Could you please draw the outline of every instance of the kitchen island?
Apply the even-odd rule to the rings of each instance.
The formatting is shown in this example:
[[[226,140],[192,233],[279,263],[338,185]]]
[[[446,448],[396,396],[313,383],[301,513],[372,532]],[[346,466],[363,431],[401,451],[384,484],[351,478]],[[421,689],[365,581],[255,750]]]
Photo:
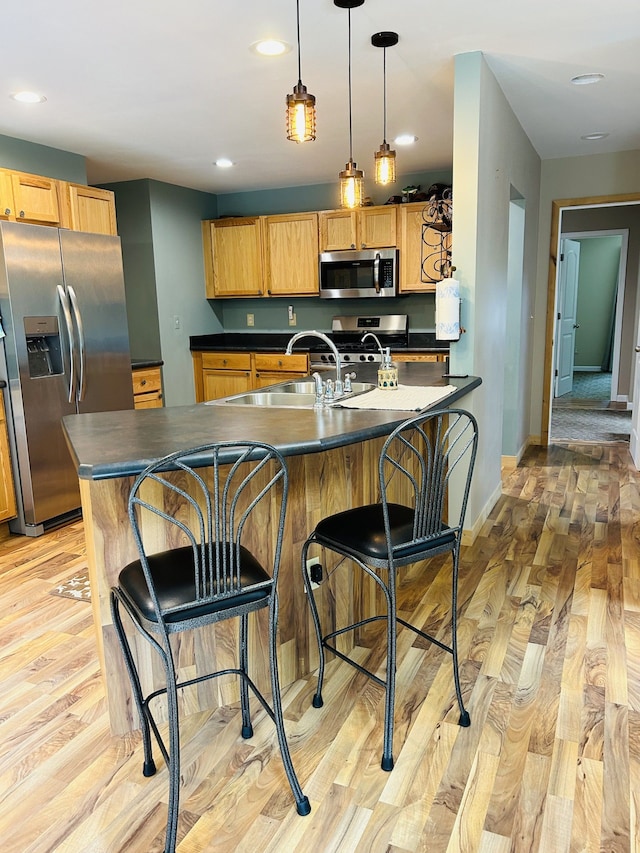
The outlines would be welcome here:
[[[410,416],[409,412],[331,408],[322,410],[200,404],[193,406],[75,415],[64,418],[64,429],[79,475],[92,596],[92,604],[112,731],[121,735],[137,726],[127,678],[110,615],[109,592],[123,566],[138,557],[128,521],[127,502],[133,479],[147,464],[171,452],[209,442],[246,439],[264,441],[278,447],[287,459],[290,477],[289,501],[279,584],[280,608],[279,635],[280,678],[283,688],[316,667],[315,642],[309,642],[312,630],[299,567],[301,545],[318,520],[331,513],[377,499],[377,457],[384,439],[396,425]],[[236,626],[231,622],[213,626],[196,642],[181,641],[181,669],[193,676],[213,654],[217,662],[233,666],[231,634]],[[320,610],[329,615],[336,606],[341,616],[368,612],[374,591],[360,583],[352,588],[349,572],[339,572],[340,586],[324,582],[317,591]],[[399,382],[405,385],[456,386],[437,406],[464,405],[464,396],[482,383],[478,377],[451,380],[442,378],[443,364],[400,364]],[[185,714],[237,701],[236,679],[218,679],[186,690],[181,698]],[[258,684],[268,690],[268,678],[265,610],[254,614],[250,656]],[[147,644],[141,641],[134,646],[145,678],[153,680],[159,666]],[[258,533],[249,546],[258,550],[264,545]],[[370,377],[359,371],[358,379],[376,379],[372,367]],[[157,548],[166,546],[158,530]]]

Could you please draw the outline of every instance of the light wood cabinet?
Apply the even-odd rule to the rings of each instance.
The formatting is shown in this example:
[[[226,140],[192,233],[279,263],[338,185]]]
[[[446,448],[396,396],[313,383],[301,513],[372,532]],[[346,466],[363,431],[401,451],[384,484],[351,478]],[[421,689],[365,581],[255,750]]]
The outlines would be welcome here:
[[[445,352],[441,353],[418,353],[392,352],[392,360],[396,362],[425,362],[429,363],[438,362],[445,362],[447,354]]]
[[[111,191],[0,168],[0,219],[63,227],[73,230],[117,235],[114,195]]]
[[[316,213],[276,215],[263,217],[264,267],[266,291],[269,296],[302,296],[317,295],[319,291],[318,266],[318,219]]]
[[[396,247],[397,239],[397,213],[395,204],[379,206],[366,207],[355,210],[344,210],[322,211],[319,216],[320,251],[334,251],[356,249]]]
[[[153,367],[151,368],[137,368],[132,371],[132,380],[134,399],[134,409],[159,408],[163,406],[161,367]]]
[[[72,183],[67,183],[65,187],[68,206],[68,225],[72,230],[111,235],[117,235],[115,202],[114,193],[109,190]]]
[[[253,296],[263,296],[262,224],[259,217],[246,217],[203,221],[203,238],[206,290],[206,298]]]
[[[241,393],[292,379],[299,379],[309,374],[309,353],[296,353],[288,356],[283,354],[251,352],[208,352],[192,351],[194,371],[195,397],[197,403]]]
[[[7,192],[6,184],[8,179],[11,189],[11,203],[7,203],[3,208],[5,218],[32,223],[58,226],[63,224],[61,210],[58,181],[44,177],[18,172],[5,172],[4,180],[5,188],[4,192]],[[11,214],[6,214],[7,209],[11,210]]]
[[[17,513],[11,461],[8,439],[3,393],[4,392],[0,391],[0,521],[5,521],[15,517]]]
[[[309,356],[305,353],[287,355],[267,354],[255,353],[253,357],[254,363],[254,380],[253,387],[258,388],[265,387],[288,380],[299,379],[309,374]]]
[[[399,205],[399,253],[400,275],[399,291],[403,293],[414,292],[434,292],[436,283],[443,277],[441,270],[450,253],[452,245],[452,235],[430,227],[426,228],[423,234],[423,228],[426,224],[423,215],[425,204],[421,202]]]
[[[251,359],[251,353],[227,352],[203,352],[194,354],[194,375],[196,391],[196,403],[240,393],[250,390],[253,386]]]

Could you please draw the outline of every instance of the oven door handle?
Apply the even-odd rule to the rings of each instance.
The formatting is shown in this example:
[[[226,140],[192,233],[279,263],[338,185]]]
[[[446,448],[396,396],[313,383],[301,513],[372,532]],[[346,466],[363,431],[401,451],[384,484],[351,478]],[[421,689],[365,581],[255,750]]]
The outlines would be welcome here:
[[[373,264],[373,278],[376,294],[380,294],[380,254],[381,253],[377,252]]]

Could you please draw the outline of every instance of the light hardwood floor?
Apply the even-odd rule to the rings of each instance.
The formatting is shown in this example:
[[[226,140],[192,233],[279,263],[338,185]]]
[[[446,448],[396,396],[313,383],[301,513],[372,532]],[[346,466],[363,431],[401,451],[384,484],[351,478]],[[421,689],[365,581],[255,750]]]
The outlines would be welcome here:
[[[312,679],[294,684],[284,695],[293,759],[313,809],[310,817],[300,818],[293,807],[270,722],[260,714],[252,741],[241,741],[236,707],[183,720],[185,736],[179,853],[308,853],[390,853],[640,851],[640,477],[631,466],[627,445],[531,448],[518,468],[506,477],[502,496],[473,546],[462,550],[460,638],[463,684],[473,723],[467,730],[457,727],[449,657],[400,635],[394,771],[381,771],[382,690],[336,660],[329,666],[323,710],[311,708]],[[0,849],[6,853],[153,853],[163,850],[167,779],[161,759],[156,777],[144,779],[139,737],[115,738],[109,736],[89,604],[51,596],[50,590],[84,564],[82,526],[79,522],[34,541],[16,537],[0,544]],[[447,633],[447,563],[438,562],[402,581],[403,608],[436,632]],[[374,635],[359,655],[383,663]]]

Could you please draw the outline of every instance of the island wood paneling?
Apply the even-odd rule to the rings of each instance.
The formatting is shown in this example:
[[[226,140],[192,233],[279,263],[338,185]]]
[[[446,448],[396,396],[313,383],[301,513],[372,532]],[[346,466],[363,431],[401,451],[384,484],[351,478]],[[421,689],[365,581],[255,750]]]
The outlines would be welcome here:
[[[279,580],[279,665],[283,687],[311,671],[317,664],[316,642],[308,643],[313,631],[301,576],[300,551],[306,537],[322,517],[378,498],[377,457],[385,437],[332,450],[288,458],[290,488]],[[87,549],[100,654],[113,732],[121,734],[137,726],[129,685],[111,618],[109,592],[121,569],[138,556],[128,520],[127,501],[133,478],[125,477],[108,480],[81,481],[83,515],[86,520]],[[327,579],[316,592],[321,616],[330,625],[335,618],[343,624],[361,612],[369,615],[375,606],[374,582],[362,579],[351,565],[332,575],[338,555],[320,554]],[[235,621],[231,621],[201,629],[197,640],[175,637],[183,677],[209,671],[212,658],[220,668],[235,665]],[[186,692],[181,698],[183,712],[214,708],[238,699],[237,679],[230,677],[219,678]],[[266,644],[267,612],[251,614],[251,653],[256,683],[268,692],[269,686]],[[271,564],[276,534],[272,522],[276,509],[263,501],[265,514],[260,523],[253,525],[245,543],[267,567]],[[130,635],[146,686],[159,685],[163,679],[156,654],[132,628]],[[152,530],[149,523],[145,531],[154,552],[172,546],[160,521],[156,519]],[[346,650],[354,640],[348,635],[339,641]],[[179,510],[174,504],[166,510],[172,514]]]

